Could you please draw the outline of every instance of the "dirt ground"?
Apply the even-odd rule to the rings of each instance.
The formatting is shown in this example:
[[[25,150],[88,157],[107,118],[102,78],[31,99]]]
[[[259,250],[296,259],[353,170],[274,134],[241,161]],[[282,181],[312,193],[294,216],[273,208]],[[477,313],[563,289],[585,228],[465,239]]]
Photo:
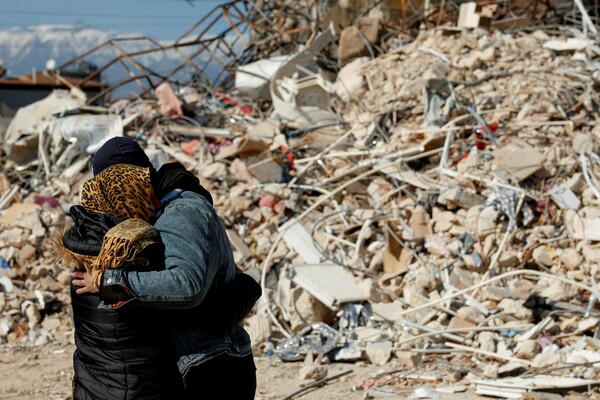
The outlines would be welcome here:
[[[72,374],[71,361],[74,345],[65,345],[52,344],[44,346],[24,349],[0,346],[0,400],[70,400],[70,383]],[[416,389],[434,388],[434,385],[423,382],[417,383],[403,383],[407,386],[400,387],[397,380],[390,384],[394,375],[381,373],[396,371],[394,364],[379,366],[362,363],[338,363],[328,365],[328,376],[332,376],[351,369],[352,373],[331,381],[327,385],[296,395],[293,399],[314,400],[342,399],[347,400],[380,399],[412,399]],[[258,386],[255,400],[282,399],[302,388],[298,375],[302,363],[284,363],[275,357],[255,356]],[[433,393],[434,397],[419,397],[422,398],[436,398],[440,400],[467,400],[484,399],[468,392],[452,394]],[[567,396],[572,400],[588,398],[600,398],[596,393],[589,395]]]
[[[0,400],[6,400],[70,400],[71,360],[74,346],[54,344],[27,349],[0,347]],[[369,396],[367,391],[357,389],[360,384],[366,382],[372,374],[388,368],[361,363],[356,364],[332,364],[328,366],[330,377],[348,369],[353,372],[341,378],[333,380],[324,386],[293,397],[299,399],[336,399],[355,400],[371,397],[377,399],[379,395]],[[301,388],[298,376],[302,363],[285,363],[274,357],[255,357],[257,368],[257,388],[256,399],[282,399]],[[404,396],[395,398],[407,398]]]

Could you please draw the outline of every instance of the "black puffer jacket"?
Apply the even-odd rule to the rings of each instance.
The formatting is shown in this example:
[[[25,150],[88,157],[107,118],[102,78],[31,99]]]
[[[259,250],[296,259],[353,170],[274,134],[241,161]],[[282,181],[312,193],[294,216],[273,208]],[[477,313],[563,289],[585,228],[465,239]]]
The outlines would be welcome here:
[[[178,399],[181,388],[181,379],[174,360],[169,360],[161,347],[166,345],[166,327],[168,326],[159,310],[143,308],[128,304],[116,309],[108,309],[98,308],[101,299],[96,295],[77,295],[75,286],[71,285],[71,295],[75,332],[75,339],[73,396],[74,400],[145,400]],[[88,214],[80,207],[72,207],[71,212],[75,225],[67,231],[58,245],[58,254],[66,264],[74,268],[83,268],[89,260],[99,252],[102,237],[106,231],[121,220],[101,214]]]
[[[76,349],[74,355],[74,369],[73,398],[77,400],[96,400],[100,399],[113,400],[173,399],[177,390],[175,382],[180,379],[173,360],[167,360],[160,351],[161,335],[156,329],[163,324],[157,323],[156,313],[151,310],[126,305],[116,310],[97,309],[100,301],[97,295],[77,295],[75,286],[71,285],[71,294],[75,331]]]

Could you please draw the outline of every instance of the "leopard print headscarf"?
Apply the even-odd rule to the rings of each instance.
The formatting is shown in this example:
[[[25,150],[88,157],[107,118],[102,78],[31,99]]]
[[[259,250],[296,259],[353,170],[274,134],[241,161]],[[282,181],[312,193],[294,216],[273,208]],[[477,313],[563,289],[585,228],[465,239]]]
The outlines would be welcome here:
[[[108,231],[104,237],[100,252],[91,266],[92,271],[100,271],[106,269],[120,268],[126,264],[147,265],[148,261],[138,256],[149,245],[160,242],[160,237],[158,232],[150,223],[157,212],[152,200],[153,191],[150,176],[150,169],[126,164],[117,164],[107,168],[83,185],[81,197],[82,206],[89,212],[97,212],[117,216],[126,219]]]
[[[93,178],[84,183],[81,196],[82,206],[89,212],[97,212],[117,216],[124,219],[137,218],[150,223],[156,212],[152,199],[153,190],[150,178],[150,169],[126,164],[117,164],[107,168]]]

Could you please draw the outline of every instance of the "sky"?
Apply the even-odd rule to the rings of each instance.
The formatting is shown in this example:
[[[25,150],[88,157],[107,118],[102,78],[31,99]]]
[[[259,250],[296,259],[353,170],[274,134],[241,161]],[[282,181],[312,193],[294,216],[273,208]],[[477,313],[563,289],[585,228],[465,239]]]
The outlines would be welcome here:
[[[173,40],[178,38],[189,28],[215,7],[229,1],[195,0],[18,0],[0,0],[0,31],[14,27],[47,24],[60,24],[79,25],[107,30],[117,30],[126,33],[133,32],[143,34],[159,40]],[[214,28],[218,31],[223,30],[225,26]]]

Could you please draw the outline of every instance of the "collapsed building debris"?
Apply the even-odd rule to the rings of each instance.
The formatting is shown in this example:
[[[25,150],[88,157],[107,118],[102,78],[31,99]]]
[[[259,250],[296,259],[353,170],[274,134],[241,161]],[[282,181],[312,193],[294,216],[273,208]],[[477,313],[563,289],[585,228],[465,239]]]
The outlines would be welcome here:
[[[69,205],[77,203],[80,185],[89,177],[89,158],[107,138],[123,134],[140,140],[155,165],[176,159],[201,176],[226,224],[239,266],[262,283],[263,297],[246,323],[256,349],[286,360],[305,360],[301,380],[327,381],[328,362],[364,361],[394,368],[384,377],[375,377],[358,390],[376,390],[379,380],[394,394],[406,394],[406,382],[429,382],[413,399],[465,391],[470,384],[475,393],[518,399],[532,393],[598,385],[600,362],[599,250],[600,232],[600,95],[600,49],[595,38],[570,28],[549,28],[503,31],[494,23],[484,30],[470,18],[481,6],[460,7],[462,17],[430,13],[421,22],[437,18],[440,25],[411,36],[407,30],[390,35],[382,21],[349,23],[368,51],[345,52],[343,33],[323,28],[287,3],[271,3],[272,19],[265,16],[262,2],[236,1],[220,7],[219,18],[231,19],[230,32],[240,41],[248,38],[236,19],[257,32],[269,25],[267,39],[253,38],[247,49],[239,53],[226,34],[199,41],[186,41],[187,33],[172,48],[183,53],[186,46],[198,45],[207,53],[228,45],[227,79],[185,82],[141,68],[147,79],[140,98],[91,107],[93,101],[60,90],[41,101],[20,109],[4,135],[0,184],[0,340],[8,344],[39,345],[55,340],[70,340],[67,287],[70,273],[54,263],[49,244],[51,233],[62,228]],[[593,35],[595,27],[580,10],[581,31]],[[559,17],[557,2],[544,2],[545,11],[536,11]],[[122,55],[108,64],[133,62],[130,56]],[[132,71],[131,81],[144,81]],[[194,55],[183,62],[192,68]],[[376,35],[364,33],[376,25]]]

